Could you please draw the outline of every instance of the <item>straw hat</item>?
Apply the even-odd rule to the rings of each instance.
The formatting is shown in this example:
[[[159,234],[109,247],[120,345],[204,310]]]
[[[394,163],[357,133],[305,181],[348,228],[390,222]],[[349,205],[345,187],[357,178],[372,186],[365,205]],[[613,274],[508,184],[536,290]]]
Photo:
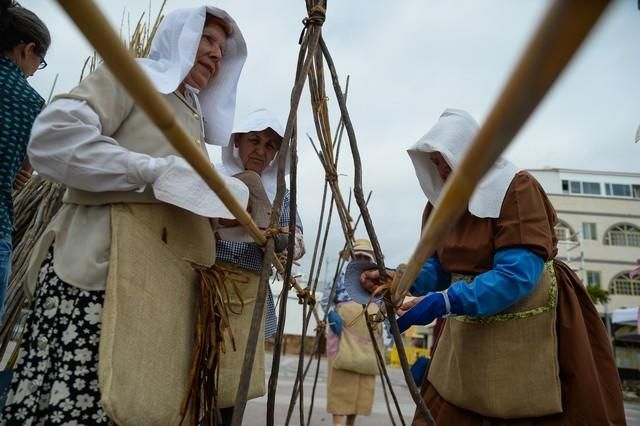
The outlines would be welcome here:
[[[368,239],[356,239],[353,245],[353,251],[354,255],[358,254],[367,256],[371,261],[375,260],[374,252],[371,244]]]

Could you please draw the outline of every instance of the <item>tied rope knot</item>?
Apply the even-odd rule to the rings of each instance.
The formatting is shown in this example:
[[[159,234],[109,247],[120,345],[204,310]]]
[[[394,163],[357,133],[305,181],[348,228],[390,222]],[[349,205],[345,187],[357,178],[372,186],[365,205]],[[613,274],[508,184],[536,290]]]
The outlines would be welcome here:
[[[306,27],[310,25],[321,26],[324,22],[326,18],[326,9],[320,5],[316,5],[311,8],[308,17],[304,18],[302,22]]]
[[[299,45],[302,45],[303,40],[307,29],[311,26],[315,26],[318,27],[322,26],[326,18],[326,9],[319,5],[315,5],[310,9],[308,16],[303,19],[302,22],[304,26],[301,32],[299,39]]]
[[[312,294],[308,287],[303,288],[297,291],[298,303],[302,305],[306,303],[311,306],[315,306],[316,302],[315,296]]]
[[[264,235],[266,239],[272,238],[274,241],[281,232],[281,229],[278,227],[269,227],[264,230]]]
[[[289,288],[291,289],[296,287],[297,286],[297,282],[295,278],[291,277],[289,279]]]
[[[316,328],[315,330],[317,334],[323,335],[326,331],[326,329],[327,325],[325,321],[322,321],[318,323]]]
[[[333,183],[337,183],[338,179],[338,175],[336,171],[334,170],[327,170],[325,173],[325,178],[327,182]]]

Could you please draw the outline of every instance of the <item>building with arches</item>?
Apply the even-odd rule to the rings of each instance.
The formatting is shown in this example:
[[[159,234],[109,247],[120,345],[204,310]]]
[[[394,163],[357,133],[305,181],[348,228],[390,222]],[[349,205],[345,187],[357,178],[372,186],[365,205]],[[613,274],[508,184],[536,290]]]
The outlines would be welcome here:
[[[542,185],[556,209],[559,221],[556,227],[556,234],[559,240],[558,249],[558,257],[568,263],[583,280],[584,284],[601,288],[609,292],[610,299],[606,306],[597,305],[598,310],[604,314],[609,313],[618,308],[640,306],[640,277],[631,277],[630,272],[637,267],[637,262],[640,258],[640,173],[607,172],[551,168],[528,170]]]

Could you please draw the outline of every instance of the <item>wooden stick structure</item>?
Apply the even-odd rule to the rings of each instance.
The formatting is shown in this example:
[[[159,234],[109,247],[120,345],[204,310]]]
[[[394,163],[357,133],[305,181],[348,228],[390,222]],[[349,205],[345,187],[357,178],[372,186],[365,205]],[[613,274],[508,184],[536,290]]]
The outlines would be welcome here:
[[[455,225],[464,210],[476,186],[504,151],[549,90],[589,33],[608,4],[608,0],[558,0],[553,3],[522,56],[490,114],[458,167],[447,180],[441,196],[426,224],[418,244],[403,273],[397,275],[391,287],[392,301],[398,305],[416,278],[421,267],[434,253],[439,243]]]

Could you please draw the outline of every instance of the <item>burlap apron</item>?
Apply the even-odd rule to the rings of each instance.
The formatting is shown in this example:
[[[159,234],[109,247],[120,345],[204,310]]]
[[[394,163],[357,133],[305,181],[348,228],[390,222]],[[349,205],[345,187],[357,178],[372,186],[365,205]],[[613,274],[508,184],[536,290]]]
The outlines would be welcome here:
[[[333,360],[329,358],[328,363],[327,392],[327,411],[332,414],[337,415],[363,415],[367,416],[371,414],[374,401],[376,376],[372,375],[364,375],[334,368],[333,364]]]
[[[260,275],[243,269],[228,263],[220,262],[216,265],[225,272],[224,286],[229,298],[227,305],[228,318],[237,350],[233,351],[229,335],[225,333],[225,344],[226,352],[220,353],[218,376],[218,404],[220,408],[231,407],[235,402],[245,355],[259,283]],[[264,358],[265,354],[264,343],[264,317],[263,315],[255,356],[248,393],[248,399],[256,398],[265,394],[265,379]]]
[[[360,374],[376,376],[379,373],[378,364],[374,347],[368,329],[362,306],[354,301],[339,304],[336,309],[343,321],[343,329],[340,337],[338,351],[332,363],[333,368]],[[368,314],[373,314],[377,313],[379,309],[377,305],[373,303],[368,306],[367,310]],[[379,330],[380,326],[378,323],[373,330],[376,337],[380,335]],[[381,345],[376,340],[376,344]]]
[[[543,273],[532,294],[502,313],[491,317],[477,318],[464,316],[448,318],[445,325],[429,369],[428,380],[445,400],[457,406],[485,416],[507,419],[526,417],[537,417],[562,412],[556,329],[557,285],[554,267],[551,261],[545,264]],[[463,279],[469,284],[474,277],[452,274],[452,282]]]
[[[103,405],[108,417],[118,424],[129,425],[177,425],[180,420],[180,409],[186,388],[194,340],[194,304],[197,293],[197,276],[190,263],[211,266],[215,258],[215,241],[210,220],[166,204],[114,204],[111,209],[112,237],[110,261],[103,312],[99,360],[99,379]]]

